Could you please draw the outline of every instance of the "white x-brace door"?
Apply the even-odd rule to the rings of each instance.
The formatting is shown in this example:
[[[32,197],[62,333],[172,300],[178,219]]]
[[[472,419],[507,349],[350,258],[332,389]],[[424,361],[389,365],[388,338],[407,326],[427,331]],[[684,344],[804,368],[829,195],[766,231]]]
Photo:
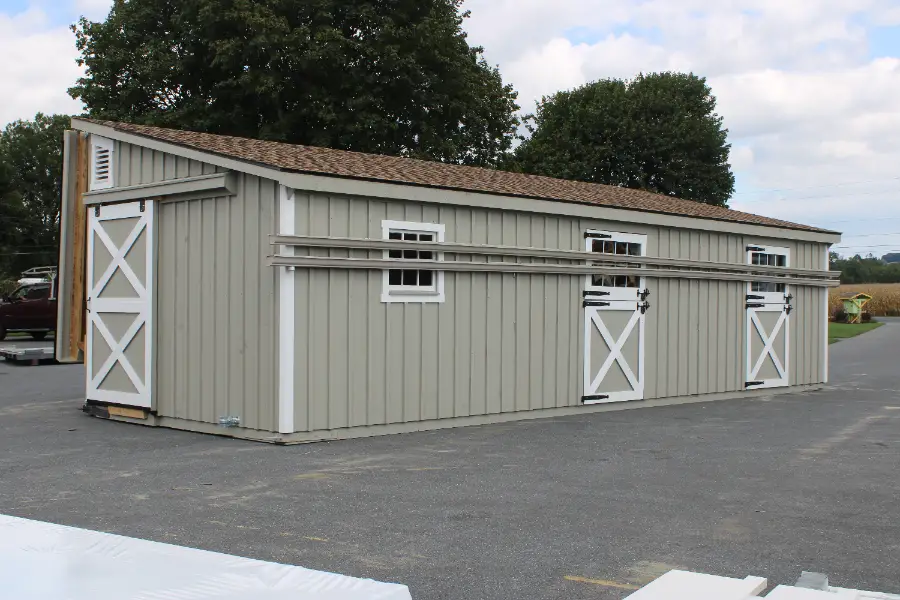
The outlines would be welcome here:
[[[791,307],[791,297],[786,284],[777,282],[756,282],[748,282],[746,300],[746,375],[745,386],[752,389],[789,386],[790,327]],[[749,246],[747,250],[748,264],[776,267],[789,267],[790,255],[788,248],[768,246]]]
[[[644,341],[645,313],[649,305],[645,279],[636,275],[628,276],[599,273],[587,276],[583,301],[584,313],[584,395],[582,399],[584,404],[637,400],[644,399]],[[604,264],[603,257],[613,255],[626,261],[628,256],[645,256],[647,238],[643,235],[590,230],[585,233],[586,251],[597,253],[597,264]],[[617,261],[616,266],[629,266]]]
[[[88,400],[151,408],[152,358],[152,324],[154,204],[151,200],[88,208],[88,294],[87,345],[85,350],[87,378],[86,396]]]

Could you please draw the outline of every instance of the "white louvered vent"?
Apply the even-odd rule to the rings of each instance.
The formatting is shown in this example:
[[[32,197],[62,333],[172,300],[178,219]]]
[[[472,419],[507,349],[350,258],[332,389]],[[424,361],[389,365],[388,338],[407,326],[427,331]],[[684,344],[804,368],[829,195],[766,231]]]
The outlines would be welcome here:
[[[112,140],[96,136],[92,136],[91,155],[91,190],[98,190],[111,188],[114,184],[113,178],[114,168],[114,144]]]

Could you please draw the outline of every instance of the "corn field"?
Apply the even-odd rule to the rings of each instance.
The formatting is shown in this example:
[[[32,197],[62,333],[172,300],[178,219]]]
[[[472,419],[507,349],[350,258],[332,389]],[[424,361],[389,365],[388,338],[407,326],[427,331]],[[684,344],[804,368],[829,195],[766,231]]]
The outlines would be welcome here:
[[[842,307],[841,298],[857,293],[866,293],[874,298],[864,308],[873,316],[900,316],[900,284],[850,284],[831,289],[829,295],[829,314],[833,315],[836,310]]]

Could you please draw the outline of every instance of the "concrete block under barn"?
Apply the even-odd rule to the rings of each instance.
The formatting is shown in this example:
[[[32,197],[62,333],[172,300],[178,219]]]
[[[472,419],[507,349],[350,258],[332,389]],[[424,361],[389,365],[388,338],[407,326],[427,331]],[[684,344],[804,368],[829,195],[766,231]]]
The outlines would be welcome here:
[[[836,274],[828,272],[828,249],[841,238],[835,232],[636,190],[439,163],[76,118],[66,136],[57,359],[86,362],[86,411],[125,421],[285,443],[375,435],[681,402],[743,397],[807,388],[827,382],[827,288],[837,285]]]

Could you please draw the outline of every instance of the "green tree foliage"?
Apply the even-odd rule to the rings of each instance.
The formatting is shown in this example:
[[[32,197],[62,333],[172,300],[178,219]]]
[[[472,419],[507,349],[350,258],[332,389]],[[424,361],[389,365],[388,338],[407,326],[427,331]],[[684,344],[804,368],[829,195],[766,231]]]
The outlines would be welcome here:
[[[840,282],[846,284],[869,283],[900,283],[900,263],[895,262],[887,263],[882,259],[875,258],[871,253],[865,257],[858,255],[848,258],[842,258],[836,252],[831,252],[829,269],[841,272]]]
[[[0,209],[0,243],[6,260],[0,263],[0,268],[9,276],[32,266],[56,264],[58,255],[58,238],[61,196],[63,133],[70,125],[70,118],[64,115],[46,115],[38,113],[32,121],[17,121],[7,125],[0,135]]]
[[[469,46],[461,25],[468,12],[460,12],[461,0],[251,0],[117,0],[104,23],[82,19],[73,29],[86,73],[68,93],[84,102],[92,117],[360,151],[491,166],[511,147],[517,125],[515,92],[483,58],[481,48]]]
[[[8,277],[14,274],[14,267],[19,245],[22,239],[21,226],[25,219],[25,213],[20,194],[15,189],[12,184],[12,168],[5,162],[0,159],[0,283]]]
[[[512,167],[529,173],[641,189],[711,204],[725,206],[733,192],[735,181],[728,162],[730,147],[721,117],[715,113],[716,101],[704,79],[691,74],[673,73],[640,75],[631,81],[612,79],[601,80],[570,91],[563,91],[542,99],[535,114],[527,116],[526,123],[532,135],[517,148]]]

